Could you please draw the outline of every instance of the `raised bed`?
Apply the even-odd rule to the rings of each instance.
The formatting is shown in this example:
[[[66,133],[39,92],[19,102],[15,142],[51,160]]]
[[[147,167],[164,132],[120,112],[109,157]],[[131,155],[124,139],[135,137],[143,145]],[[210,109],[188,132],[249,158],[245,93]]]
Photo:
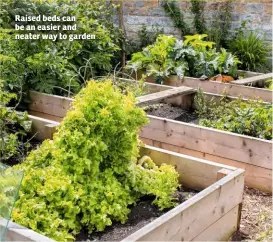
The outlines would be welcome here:
[[[245,72],[241,71],[239,72],[245,76],[245,78],[238,80],[233,81],[230,83],[225,83],[214,81],[205,81],[198,78],[189,77],[185,77],[181,79],[177,76],[170,76],[165,82],[166,85],[175,86],[186,86],[194,88],[201,88],[205,92],[217,94],[223,94],[224,91],[227,95],[236,96],[236,97],[241,96],[245,98],[251,98],[258,97],[262,100],[266,102],[272,102],[272,91],[264,88],[257,88],[265,86],[265,80],[272,78],[272,73],[265,74],[252,72]],[[153,83],[154,81],[153,77],[148,77],[147,80],[149,83]]]
[[[237,134],[204,127],[197,125],[149,115],[150,123],[144,127],[140,133],[141,139],[147,144],[157,147],[189,155],[195,157],[207,159],[223,164],[245,169],[246,171],[246,184],[250,187],[256,188],[268,192],[272,192],[272,141],[265,140]],[[29,116],[33,121],[33,127],[35,132],[39,131],[38,138],[51,138],[56,126],[63,117],[65,112],[58,111],[56,117],[51,110],[44,107],[45,101],[40,101],[35,99],[33,103],[29,108],[29,113],[36,116]],[[181,90],[175,93],[175,97],[172,92],[172,97],[162,96],[162,92],[152,95],[152,97],[161,95],[161,99],[152,99],[154,100],[167,102],[187,108],[192,106],[193,93],[189,94],[187,90]],[[56,98],[56,102],[63,102],[60,97],[49,97],[51,101]],[[146,98],[145,102],[149,101]]]
[[[228,240],[238,228],[240,221],[240,216],[244,185],[244,170],[188,156],[148,146],[141,148],[141,155],[149,155],[158,165],[165,163],[175,165],[180,175],[180,181],[183,186],[200,191],[199,193],[153,221],[121,241],[156,241],[160,240],[169,241],[193,241],[204,240],[217,241]],[[52,240],[17,224],[10,222],[7,231],[5,241],[51,241]],[[0,226],[3,226],[4,220],[0,218]]]

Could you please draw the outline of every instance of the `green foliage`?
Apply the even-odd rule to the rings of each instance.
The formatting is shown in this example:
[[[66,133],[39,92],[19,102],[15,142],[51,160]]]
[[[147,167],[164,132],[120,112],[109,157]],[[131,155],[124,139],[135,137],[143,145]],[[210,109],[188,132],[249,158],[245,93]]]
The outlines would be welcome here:
[[[272,78],[265,81],[265,82],[267,86],[267,89],[272,90],[273,90],[273,79]]]
[[[173,20],[174,24],[175,27],[181,30],[182,36],[186,35],[191,34],[190,29],[187,24],[184,20],[184,16],[182,12],[176,2],[177,1],[169,0],[163,0],[162,5],[165,11],[170,17]]]
[[[26,137],[31,128],[31,121],[28,120],[27,112],[19,112],[15,110],[15,107],[8,106],[10,102],[16,98],[16,94],[7,92],[3,90],[3,85],[0,79],[0,161],[3,162],[8,163],[10,158],[16,156],[20,156],[24,150],[28,147],[28,143],[24,143],[24,137]]]
[[[239,100],[230,101],[225,97],[222,98],[219,103],[213,100],[206,99],[202,91],[199,90],[195,98],[195,103],[196,111],[200,119],[199,124],[203,126],[214,128],[222,130],[255,137],[270,140],[272,139],[272,115],[273,109],[271,104],[264,103],[260,100],[251,100],[245,101],[238,99]]]
[[[172,166],[167,165],[157,166],[151,161],[137,161],[138,153],[138,133],[140,129],[147,121],[144,111],[135,105],[135,99],[131,93],[125,96],[119,90],[112,87],[111,81],[97,82],[91,81],[76,97],[70,110],[60,125],[52,141],[45,140],[40,148],[30,153],[25,162],[17,167],[24,170],[25,174],[19,199],[16,203],[16,207],[13,214],[13,221],[59,241],[73,240],[82,227],[87,227],[91,233],[93,230],[102,231],[114,221],[125,223],[130,212],[129,205],[135,204],[137,200],[144,195],[155,195],[154,203],[162,209],[176,205],[173,194],[178,186],[178,174]]]
[[[231,26],[231,22],[232,6],[233,0],[226,0],[220,3],[219,4],[218,9],[215,14],[216,14],[216,17],[215,17],[213,22],[207,31],[209,40],[214,42],[217,50],[219,50],[222,48],[227,48],[229,42],[232,38],[232,37],[229,32]]]
[[[158,26],[152,26],[152,27],[149,31],[146,26],[147,25],[142,25],[142,27],[140,31],[139,30],[138,35],[140,43],[138,46],[139,51],[140,50],[145,47],[149,45],[150,45],[155,42],[158,36],[164,33],[163,28],[160,29]]]
[[[231,52],[238,56],[241,61],[241,63],[239,66],[240,69],[250,71],[262,71],[266,70],[268,62],[268,58],[267,58],[271,50],[271,48],[258,33],[250,32],[250,34],[245,34],[239,33],[230,43],[230,44],[229,48]]]
[[[212,77],[220,73],[236,76],[237,76],[237,66],[239,62],[238,58],[222,48],[218,53],[213,46],[215,43],[203,40],[207,37],[206,33],[201,35],[185,36],[185,40],[179,40],[172,36],[160,35],[154,44],[148,46],[141,52],[134,53],[131,60],[127,64],[127,68],[135,72],[139,70],[146,72],[147,75],[153,76],[159,83],[163,83],[164,80],[171,75],[176,75],[183,79],[184,75],[195,77],[199,77],[203,76]]]
[[[203,17],[203,9],[204,11],[203,1],[197,0],[191,0],[191,11],[194,15],[194,24],[196,31],[196,33],[201,34],[201,33],[205,33],[206,31],[205,21]]]
[[[0,50],[1,72],[1,77],[5,82],[5,86],[20,89],[22,85],[25,90],[32,89],[45,92],[64,95],[77,93],[87,80],[96,75],[103,75],[110,71],[112,58],[115,52],[119,49],[117,45],[121,32],[114,27],[112,21],[108,20],[112,18],[114,6],[106,1],[95,0],[93,1],[71,0],[59,0],[55,1],[49,0],[10,0],[6,1],[0,0],[1,15],[0,22],[0,34],[1,46]],[[13,30],[15,22],[14,18],[15,14],[33,16],[41,15],[52,16],[76,16],[77,31],[73,34],[93,33],[96,37],[96,40],[77,40],[71,41],[58,39],[55,41],[39,39],[40,40],[16,40],[14,35],[23,32]],[[31,24],[38,25],[40,22],[25,22],[24,25]],[[65,25],[73,23],[65,22]],[[62,21],[57,24],[63,25]],[[71,34],[68,30],[66,34]],[[59,33],[53,31],[54,34]]]

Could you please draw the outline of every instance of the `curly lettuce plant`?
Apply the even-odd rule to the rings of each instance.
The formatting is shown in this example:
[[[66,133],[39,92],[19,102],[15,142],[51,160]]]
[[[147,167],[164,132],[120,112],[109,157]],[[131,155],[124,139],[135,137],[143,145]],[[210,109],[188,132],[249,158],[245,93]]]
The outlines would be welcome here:
[[[173,194],[178,187],[178,174],[172,166],[166,165],[156,166],[151,159],[145,157],[139,160],[138,132],[143,125],[148,122],[144,111],[136,106],[134,96],[130,93],[124,95],[117,89],[112,87],[111,80],[98,83],[90,80],[87,87],[81,90],[74,100],[72,108],[59,126],[52,140],[47,140],[36,150],[30,153],[25,162],[17,167],[26,173],[13,215],[13,221],[59,241],[73,240],[75,235],[84,227],[88,228],[90,233],[95,230],[102,231],[114,221],[125,223],[130,212],[129,205],[133,205],[144,195],[151,195],[155,197],[154,203],[161,209],[172,207],[176,204]]]

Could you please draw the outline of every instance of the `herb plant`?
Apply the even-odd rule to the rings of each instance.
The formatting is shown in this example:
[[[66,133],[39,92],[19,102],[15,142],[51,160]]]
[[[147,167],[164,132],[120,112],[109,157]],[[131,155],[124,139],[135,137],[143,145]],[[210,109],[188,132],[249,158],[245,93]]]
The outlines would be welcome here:
[[[144,157],[138,160],[138,131],[147,121],[144,111],[135,105],[135,99],[131,93],[124,95],[117,89],[112,87],[111,81],[97,82],[91,81],[75,98],[71,109],[59,126],[52,140],[45,140],[40,148],[30,153],[25,162],[17,167],[25,172],[25,176],[13,216],[13,221],[59,241],[73,240],[75,235],[84,227],[88,228],[90,233],[95,230],[102,231],[114,221],[125,223],[130,210],[128,206],[134,204],[144,195],[151,195],[155,197],[154,203],[161,209],[172,207],[176,202],[173,195],[178,186],[178,174],[172,166],[166,165],[156,166],[150,158]]]
[[[260,100],[252,100],[244,101],[240,99],[232,101],[229,101],[225,96],[221,99],[219,103],[212,99],[210,100],[206,99],[202,91],[200,89],[196,95],[194,100],[197,113],[200,119],[199,124],[206,127],[209,127],[236,133],[255,137],[270,140],[272,139],[272,115],[273,109],[271,104],[264,103]]]

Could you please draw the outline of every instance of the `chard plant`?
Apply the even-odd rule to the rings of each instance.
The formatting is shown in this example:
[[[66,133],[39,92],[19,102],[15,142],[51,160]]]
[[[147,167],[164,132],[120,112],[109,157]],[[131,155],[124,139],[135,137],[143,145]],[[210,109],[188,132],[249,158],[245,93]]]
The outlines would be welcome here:
[[[131,60],[127,63],[127,69],[131,70],[135,72],[144,71],[147,75],[154,76],[155,80],[159,80],[162,82],[171,75],[176,75],[181,79],[185,76],[200,77],[204,76],[210,78],[218,74],[223,74],[230,75],[237,78],[237,66],[240,62],[237,57],[223,49],[219,53],[214,47],[214,43],[209,41],[203,40],[208,36],[205,34],[199,35],[185,36],[183,40],[179,40],[172,36],[160,35],[153,45],[149,45],[140,52],[134,53]]]

